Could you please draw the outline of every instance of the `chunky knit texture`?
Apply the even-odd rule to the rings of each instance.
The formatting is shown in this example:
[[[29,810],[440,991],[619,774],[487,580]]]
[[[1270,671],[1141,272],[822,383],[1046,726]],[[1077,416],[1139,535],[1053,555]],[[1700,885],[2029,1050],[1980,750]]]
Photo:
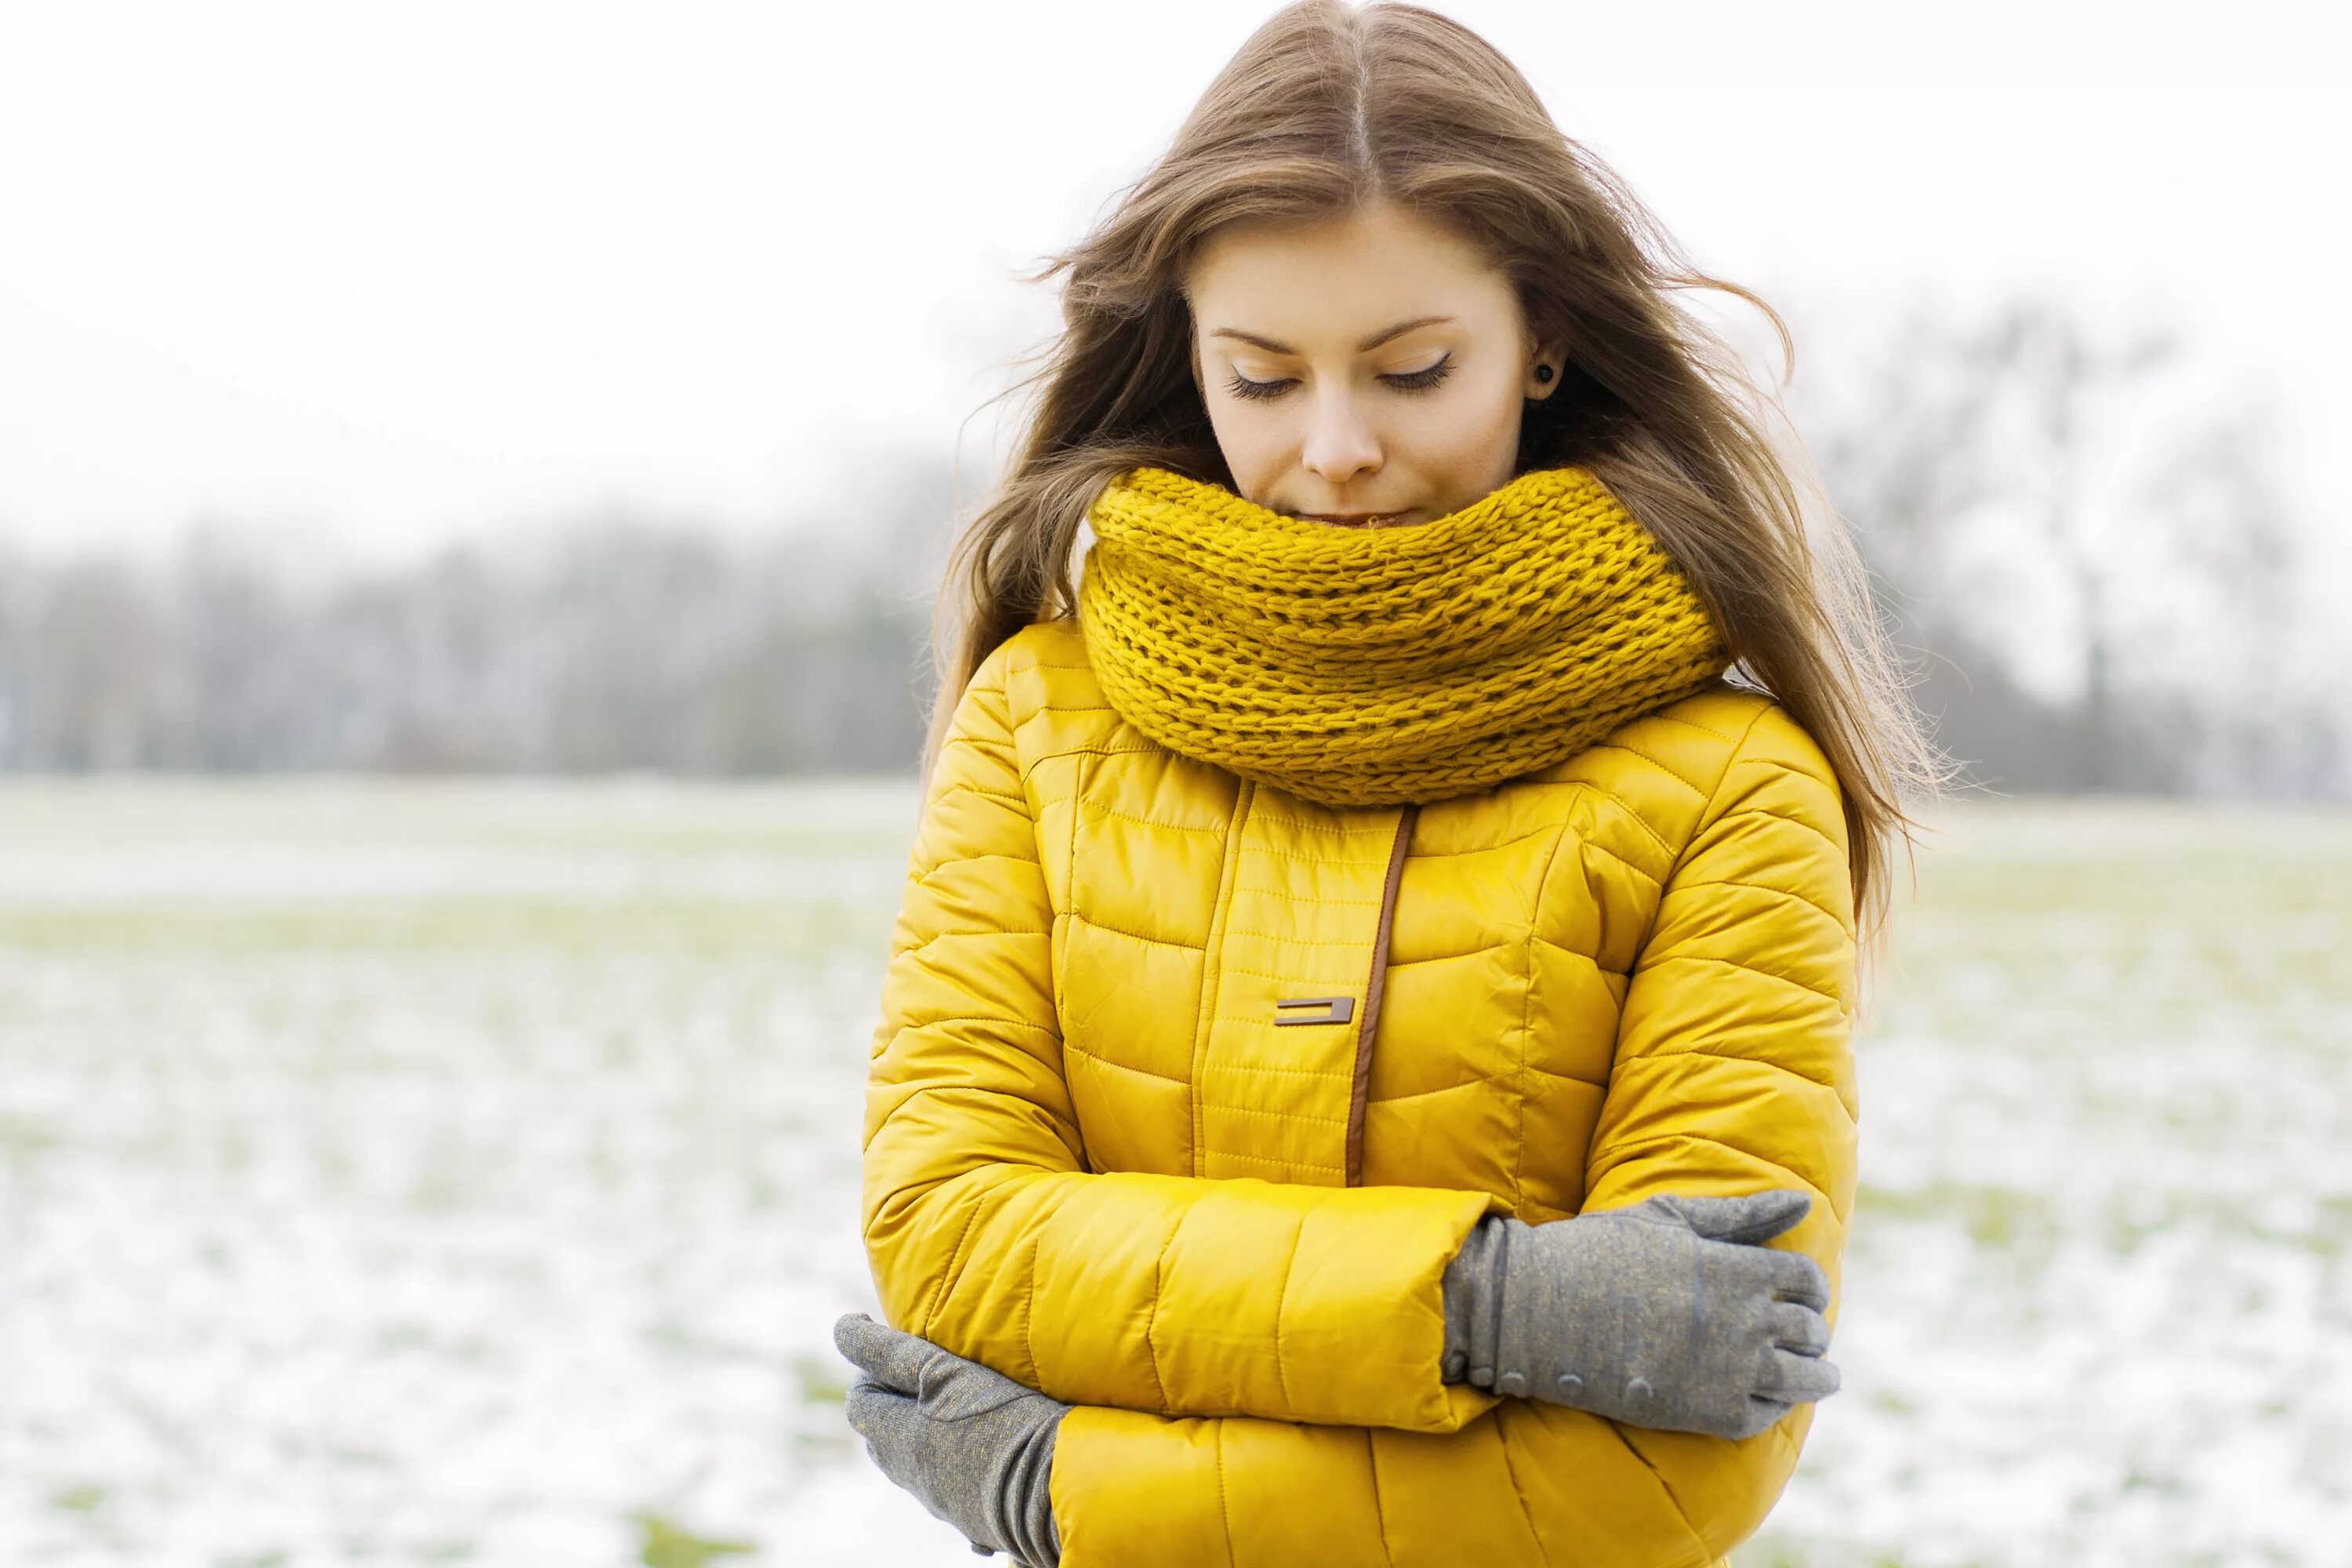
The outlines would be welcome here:
[[[1729,663],[1713,620],[1675,562],[1591,472],[1569,467],[1524,473],[1463,510],[1421,524],[1360,530],[1284,516],[1217,486],[1147,466],[1118,476],[1094,504],[1078,611],[1088,656],[1108,701],[1136,728],[1164,747],[1328,806],[1381,805],[1441,800],[1486,788],[1573,755],[1624,722],[1702,689]]]

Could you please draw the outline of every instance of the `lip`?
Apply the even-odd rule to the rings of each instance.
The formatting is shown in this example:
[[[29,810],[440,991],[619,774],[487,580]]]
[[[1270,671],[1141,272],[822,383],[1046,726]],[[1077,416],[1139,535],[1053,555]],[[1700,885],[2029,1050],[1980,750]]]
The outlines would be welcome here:
[[[1303,518],[1340,525],[1365,525],[1379,526],[1407,515],[1411,508],[1396,511],[1335,514],[1300,513]]]

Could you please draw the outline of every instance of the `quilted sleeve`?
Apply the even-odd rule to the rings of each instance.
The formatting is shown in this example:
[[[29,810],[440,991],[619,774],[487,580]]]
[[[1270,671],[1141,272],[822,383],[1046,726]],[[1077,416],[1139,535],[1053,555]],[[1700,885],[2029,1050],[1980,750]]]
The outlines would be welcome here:
[[[1350,1188],[1088,1171],[1062,1063],[1052,963],[1054,918],[1018,762],[1002,647],[978,670],[961,700],[926,795],[874,1035],[864,1132],[863,1235],[888,1321],[1070,1404],[1432,1431],[1454,1430],[1493,1403],[1493,1395],[1442,1382],[1444,1267],[1493,1201],[1485,1193],[1409,1187]]]
[[[1051,1484],[1066,1568],[1219,1563],[1239,1568],[1321,1561],[1390,1564],[1574,1562],[1591,1568],[1706,1568],[1758,1529],[1792,1473],[1815,1407],[1802,1405],[1768,1431],[1740,1441],[1618,1425],[1557,1406],[1510,1399],[1447,1434],[1298,1426],[1255,1420],[1176,1420],[1124,1410],[1078,1409],[1062,1426]],[[1588,1208],[1619,1207],[1655,1193],[1731,1194],[1795,1184],[1816,1196],[1807,1220],[1773,1244],[1808,1251],[1836,1280],[1856,1178],[1855,1097],[1848,1042],[1853,955],[1845,834],[1834,779],[1815,745],[1780,709],[1765,707],[1748,725],[1700,806],[1696,832],[1676,861],[1628,987],[1614,1068],[1589,1159]]]

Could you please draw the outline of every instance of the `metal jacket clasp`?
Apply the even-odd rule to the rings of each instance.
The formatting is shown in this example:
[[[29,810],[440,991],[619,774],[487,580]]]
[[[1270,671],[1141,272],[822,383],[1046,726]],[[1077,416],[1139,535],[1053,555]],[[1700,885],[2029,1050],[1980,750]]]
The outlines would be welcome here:
[[[1351,1021],[1353,1015],[1353,997],[1349,995],[1278,999],[1276,1003],[1276,1016],[1274,1022],[1278,1026],[1328,1024],[1342,1024]]]

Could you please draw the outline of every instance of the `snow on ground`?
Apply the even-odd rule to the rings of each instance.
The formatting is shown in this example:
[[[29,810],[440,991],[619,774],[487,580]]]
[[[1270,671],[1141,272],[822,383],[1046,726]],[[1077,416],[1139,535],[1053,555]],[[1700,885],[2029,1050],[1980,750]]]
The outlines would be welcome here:
[[[878,1479],[842,1424],[831,1319],[874,1303],[855,1228],[859,1085],[915,805],[910,786],[324,782],[24,784],[0,790],[0,1563],[264,1568],[341,1564],[971,1563],[962,1541]],[[1861,1043],[1864,1174],[1835,1348],[1846,1388],[1822,1405],[1800,1473],[1740,1568],[2344,1563],[2352,1551],[2352,817],[2162,806],[2000,805],[1965,810],[1928,854]]]

